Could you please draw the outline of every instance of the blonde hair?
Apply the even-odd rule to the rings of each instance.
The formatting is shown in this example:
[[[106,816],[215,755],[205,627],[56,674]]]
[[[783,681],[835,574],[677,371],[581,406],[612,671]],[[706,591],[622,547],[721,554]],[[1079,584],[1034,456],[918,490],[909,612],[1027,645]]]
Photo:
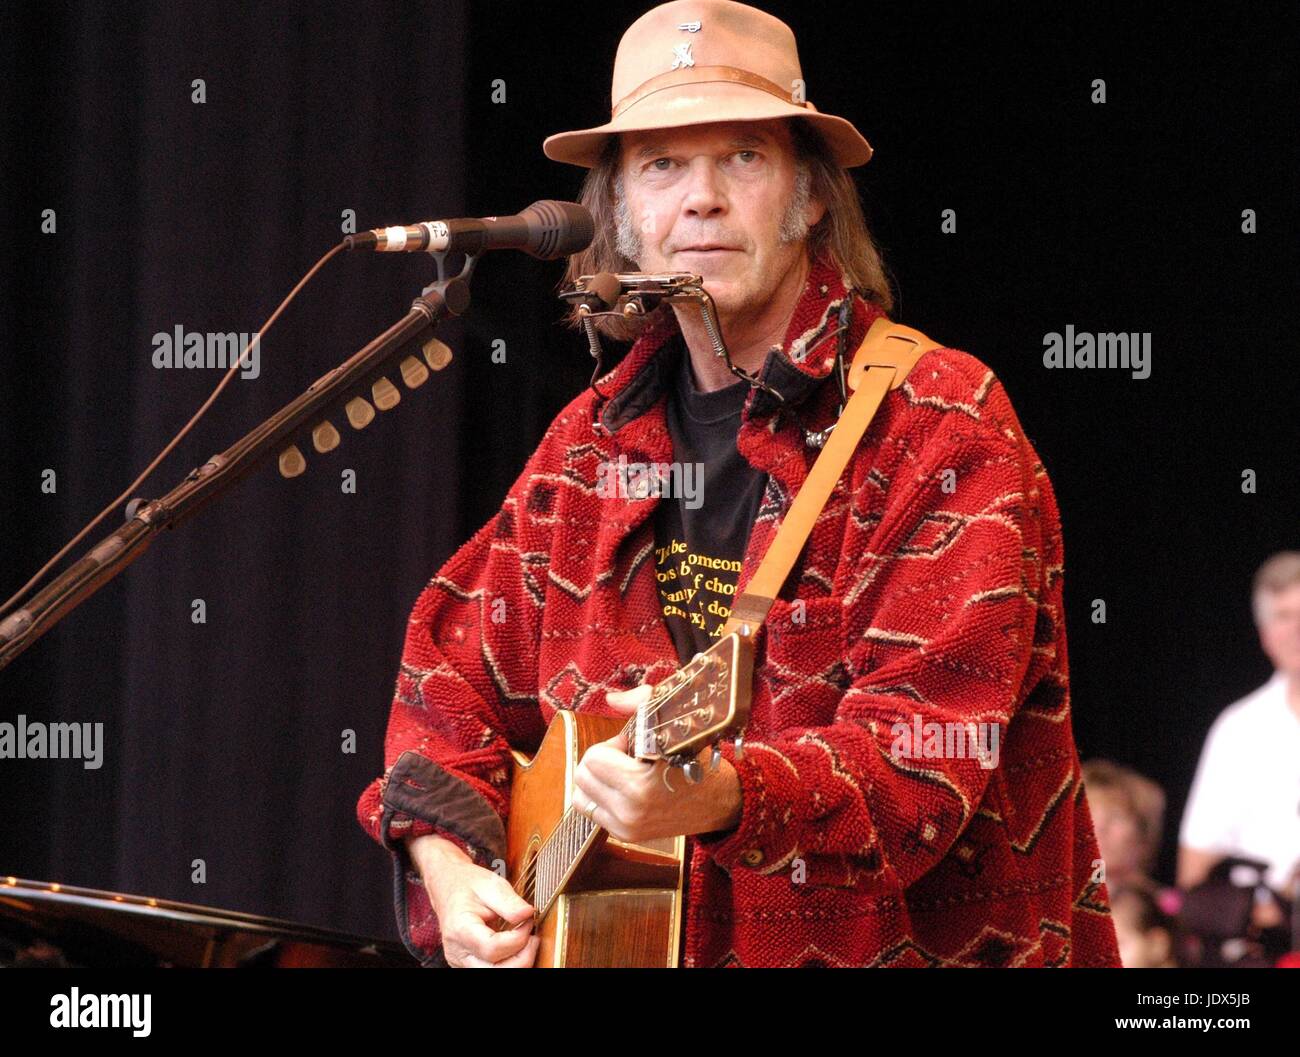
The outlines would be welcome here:
[[[823,202],[827,212],[809,231],[805,244],[811,260],[827,251],[846,281],[866,299],[889,313],[895,305],[890,280],[880,251],[868,227],[856,186],[850,173],[838,165],[819,133],[802,118],[789,118],[796,163],[806,163],[810,171],[812,196]],[[596,235],[587,249],[570,257],[560,288],[571,287],[580,275],[638,270],[636,264],[619,253],[615,184],[621,168],[620,137],[611,134],[604,145],[599,160],[586,174],[578,200],[593,214]],[[593,321],[598,331],[613,341],[633,341],[643,327],[669,309],[663,306],[646,316],[630,320],[606,316]],[[575,308],[568,316],[569,325],[579,327],[581,318]]]
[[[1081,765],[1085,791],[1091,804],[1098,796],[1109,794],[1116,796],[1136,823],[1141,847],[1141,868],[1149,873],[1157,854],[1161,838],[1166,798],[1164,792],[1157,783],[1133,770],[1106,759],[1091,759]]]

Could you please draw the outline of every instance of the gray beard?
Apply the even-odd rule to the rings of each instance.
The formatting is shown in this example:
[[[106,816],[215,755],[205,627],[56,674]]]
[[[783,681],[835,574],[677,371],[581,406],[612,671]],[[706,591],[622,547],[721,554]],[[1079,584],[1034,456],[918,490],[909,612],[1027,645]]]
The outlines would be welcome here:
[[[811,174],[807,162],[798,164],[794,191],[783,213],[778,234],[780,241],[785,244],[805,241],[809,228],[804,215],[810,199]],[[617,228],[615,248],[619,255],[631,262],[638,263],[643,255],[642,239],[630,214],[625,196],[621,172],[616,176],[614,184],[615,211]]]

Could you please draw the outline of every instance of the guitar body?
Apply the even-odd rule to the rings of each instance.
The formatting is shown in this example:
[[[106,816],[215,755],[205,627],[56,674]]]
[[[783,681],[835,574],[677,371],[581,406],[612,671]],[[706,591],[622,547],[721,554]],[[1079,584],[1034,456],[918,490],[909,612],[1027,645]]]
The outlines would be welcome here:
[[[677,967],[682,929],[685,836],[670,837],[638,844],[621,843],[601,830],[599,840],[587,853],[535,929],[541,938],[535,967]],[[538,750],[531,759],[515,752],[511,803],[507,818],[507,868],[513,885],[532,867],[539,847],[554,830],[573,803],[573,778],[578,762],[589,746],[617,735],[627,720],[562,711],[557,712]]]

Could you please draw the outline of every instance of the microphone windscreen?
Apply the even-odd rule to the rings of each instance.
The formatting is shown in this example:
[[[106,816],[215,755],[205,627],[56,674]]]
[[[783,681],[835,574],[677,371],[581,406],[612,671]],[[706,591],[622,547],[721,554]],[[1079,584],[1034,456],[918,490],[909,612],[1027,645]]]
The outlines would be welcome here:
[[[521,215],[527,217],[531,235],[527,251],[539,258],[548,260],[580,252],[588,247],[594,238],[594,221],[589,210],[580,204],[566,201],[542,200],[530,205]]]
[[[599,299],[605,311],[611,309],[615,306],[622,291],[622,284],[615,274],[606,271],[594,275],[586,284],[585,290]]]

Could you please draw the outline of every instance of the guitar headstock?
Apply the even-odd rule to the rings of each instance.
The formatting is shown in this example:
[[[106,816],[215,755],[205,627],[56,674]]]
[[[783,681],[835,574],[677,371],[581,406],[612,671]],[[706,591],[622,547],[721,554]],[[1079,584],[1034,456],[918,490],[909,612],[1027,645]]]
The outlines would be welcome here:
[[[656,686],[650,699],[637,712],[633,750],[638,759],[651,760],[692,755],[726,737],[740,734],[748,720],[752,687],[753,661],[753,641],[735,632],[724,636]]]

